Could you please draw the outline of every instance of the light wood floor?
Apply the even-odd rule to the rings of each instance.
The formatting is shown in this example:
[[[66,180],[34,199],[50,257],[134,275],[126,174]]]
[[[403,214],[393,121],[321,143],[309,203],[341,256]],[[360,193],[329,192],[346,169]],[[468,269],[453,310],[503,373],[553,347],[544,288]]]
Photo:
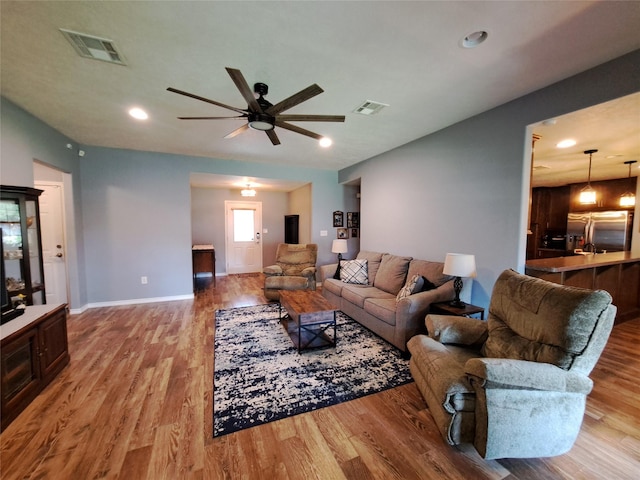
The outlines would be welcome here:
[[[70,365],[1,435],[1,479],[92,479],[96,478],[147,479],[384,479],[556,479],[635,479],[640,471],[640,319],[616,326],[602,358],[592,374],[596,386],[587,401],[587,412],[578,441],[569,454],[548,459],[484,461],[471,449],[458,450],[444,444],[414,384],[218,438],[212,439],[213,317],[215,309],[266,303],[261,291],[262,277],[220,277],[216,288],[209,287],[193,300],[95,309],[69,318]]]

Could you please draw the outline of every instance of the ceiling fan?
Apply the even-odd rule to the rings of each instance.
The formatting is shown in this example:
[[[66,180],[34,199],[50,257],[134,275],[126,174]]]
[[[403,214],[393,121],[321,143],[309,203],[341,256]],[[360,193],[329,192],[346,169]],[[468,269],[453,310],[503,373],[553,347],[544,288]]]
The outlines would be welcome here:
[[[231,110],[240,114],[239,116],[227,117],[177,117],[182,120],[209,120],[232,119],[247,119],[247,123],[228,134],[223,138],[232,138],[250,128],[257,130],[264,131],[274,145],[279,145],[280,141],[274,130],[276,126],[319,140],[324,138],[318,134],[287,122],[303,122],[307,121],[320,122],[345,122],[345,116],[333,115],[281,114],[285,111],[323,92],[322,88],[314,84],[287,98],[274,105],[263,97],[268,93],[268,86],[263,83],[254,83],[254,91],[259,97],[255,97],[240,70],[226,67],[228,73],[248,105],[246,109],[237,108],[171,87],[167,88],[168,91],[183,95]]]

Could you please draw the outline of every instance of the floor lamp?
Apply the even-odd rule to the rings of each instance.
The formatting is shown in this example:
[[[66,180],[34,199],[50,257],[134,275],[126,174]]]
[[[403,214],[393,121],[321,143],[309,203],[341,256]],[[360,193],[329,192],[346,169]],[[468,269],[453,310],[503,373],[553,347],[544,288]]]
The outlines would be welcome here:
[[[347,244],[347,239],[334,239],[332,245],[332,253],[338,253],[338,265],[335,273],[333,278],[340,280],[340,274],[342,255],[343,253],[347,253],[348,249]]]

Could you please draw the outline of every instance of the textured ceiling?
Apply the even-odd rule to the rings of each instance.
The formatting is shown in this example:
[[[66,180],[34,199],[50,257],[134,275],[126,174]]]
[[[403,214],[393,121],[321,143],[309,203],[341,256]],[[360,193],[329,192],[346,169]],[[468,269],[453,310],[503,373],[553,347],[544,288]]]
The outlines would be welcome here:
[[[15,2],[1,1],[1,94],[80,144],[337,170],[384,152],[631,51],[640,48],[640,6],[639,2],[313,2],[124,2]],[[293,108],[286,113],[346,115],[345,123],[306,123],[298,125],[333,139],[333,147],[322,150],[313,139],[277,128],[282,145],[273,147],[263,132],[249,131],[230,139],[222,138],[239,126],[238,120],[180,121],[176,116],[225,116],[234,112],[165,91],[170,86],[240,108],[247,107],[224,67],[240,68],[250,85],[259,81],[269,85],[268,100],[275,103],[316,82],[325,92]],[[590,141],[588,147],[614,151],[620,164],[631,156],[640,157],[638,133],[638,96],[621,106],[632,126],[612,125],[619,118],[616,110],[603,108],[597,116],[607,120],[590,131],[584,122],[573,135]],[[62,28],[111,39],[126,59],[126,67],[80,57],[58,29]],[[537,161],[556,162],[554,174],[562,174],[561,162],[550,147],[553,129],[567,124],[560,121],[540,132],[544,139],[536,148]],[[488,41],[473,50],[458,46],[465,34],[481,29],[489,33]],[[372,117],[352,113],[366,99],[390,105]],[[125,112],[134,105],[146,109],[151,117],[145,122],[134,121]],[[572,169],[585,169],[581,142],[571,153]],[[636,142],[619,139],[621,131]],[[603,140],[598,136],[611,127]]]

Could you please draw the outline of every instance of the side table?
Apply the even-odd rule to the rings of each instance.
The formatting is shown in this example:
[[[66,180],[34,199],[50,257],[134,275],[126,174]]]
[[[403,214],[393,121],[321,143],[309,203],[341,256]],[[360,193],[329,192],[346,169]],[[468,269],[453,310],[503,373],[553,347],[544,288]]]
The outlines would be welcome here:
[[[453,306],[451,306],[449,302],[439,302],[431,304],[430,313],[439,314],[462,316],[468,316],[476,314],[480,314],[480,319],[484,321],[484,308],[470,304],[465,304],[465,306],[461,308]]]

